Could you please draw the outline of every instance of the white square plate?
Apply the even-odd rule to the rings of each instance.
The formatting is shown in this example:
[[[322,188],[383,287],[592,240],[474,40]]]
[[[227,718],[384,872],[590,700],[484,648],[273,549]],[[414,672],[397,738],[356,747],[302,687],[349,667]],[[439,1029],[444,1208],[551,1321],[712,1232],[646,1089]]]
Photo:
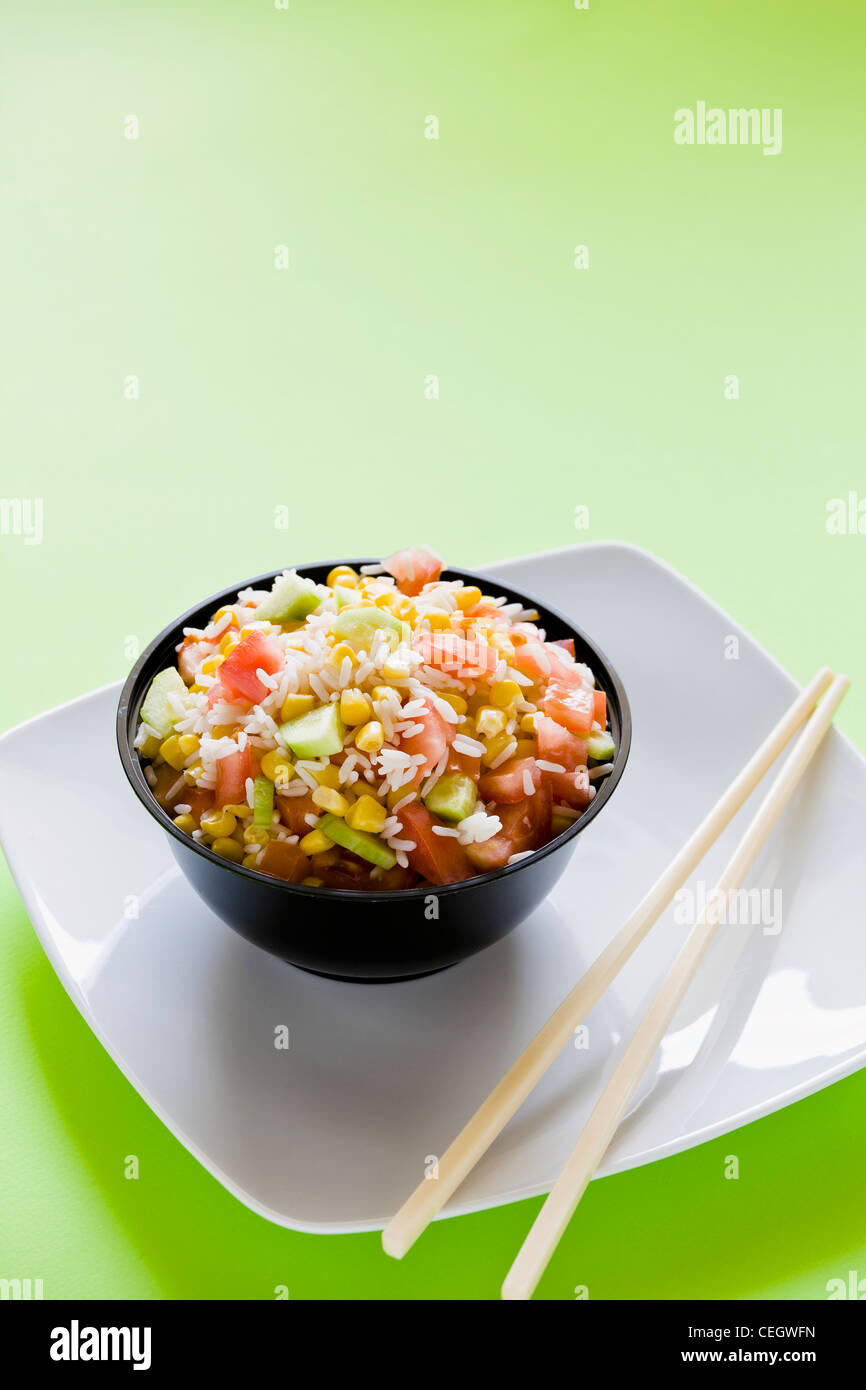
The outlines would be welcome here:
[[[123,777],[113,737],[118,686],[96,692],[15,729],[0,739],[0,838],[44,949],[74,1002],[121,1070],[180,1141],[240,1200],[272,1221],[304,1231],[339,1232],[382,1227],[476,1106],[600,949],[789,703],[795,684],[735,623],[679,576],[645,552],[619,544],[592,544],[497,565],[490,574],[565,611],[598,642],[622,676],[632,707],[635,736],[627,771],[609,806],[587,830],[551,898],[508,939],[460,966],[420,981],[358,986],[321,979],[279,962],[242,940],[210,913],[179,874],[162,833],[139,806]],[[674,1153],[763,1115],[852,1072],[866,1061],[866,979],[862,912],[866,883],[862,845],[866,763],[843,736],[833,729],[752,875],[751,884],[781,890],[782,926],[776,935],[753,926],[724,928],[703,965],[601,1169],[617,1171]],[[639,1012],[684,937],[671,911],[662,919],[589,1019],[589,1048],[568,1048],[447,1208],[448,1216],[548,1191]],[[745,823],[743,812],[701,869],[711,884]],[[67,828],[62,838],[47,842],[40,828],[48,783],[54,814]],[[289,1050],[274,1048],[274,1029],[289,1028]],[[726,640],[738,638],[739,658],[726,658]]]

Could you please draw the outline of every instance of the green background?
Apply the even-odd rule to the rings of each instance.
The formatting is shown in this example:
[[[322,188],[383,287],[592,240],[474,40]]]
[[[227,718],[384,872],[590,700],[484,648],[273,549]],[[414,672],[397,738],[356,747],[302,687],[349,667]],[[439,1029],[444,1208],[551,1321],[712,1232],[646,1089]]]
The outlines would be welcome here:
[[[825,661],[866,681],[862,611],[865,536],[826,533],[827,500],[863,490],[864,13],[852,0],[645,4],[645,0],[495,0],[293,0],[285,13],[270,1],[16,4],[5,13],[3,275],[4,280],[2,496],[44,498],[44,544],[0,535],[5,643],[0,721],[4,727],[125,674],[129,651],[202,595],[266,568],[425,541],[466,566],[588,539],[629,539],[662,556],[728,609],[800,680]],[[54,978],[3,866],[0,1001],[0,1275],[43,1277],[47,1297],[268,1297],[283,1283],[295,1298],[494,1297],[539,1201],[437,1224],[401,1265],[380,1255],[377,1236],[315,1237],[273,1228],[234,1200],[169,1136],[104,1055]],[[570,1298],[579,1283],[594,1297],[823,1297],[826,1279],[866,1270],[864,1074],[859,1074],[721,1141],[593,1185],[539,1288],[539,1297]],[[674,145],[673,111],[696,104],[783,108],[783,152]],[[838,722],[864,748],[866,723],[856,684]],[[125,1154],[140,1155],[141,1180],[123,1180]],[[723,1180],[723,1157],[740,1155],[740,1181]],[[589,246],[589,269],[573,268],[574,245]],[[574,531],[575,506],[589,507],[589,531]],[[740,400],[724,399],[726,375],[740,377]],[[426,116],[440,118],[439,141],[424,139]],[[273,268],[278,244],[289,246],[289,270]],[[440,399],[424,398],[427,375],[439,376]],[[135,374],[141,398],[124,399],[124,379]],[[139,117],[139,139],[123,138],[128,115]],[[47,797],[46,835],[62,835]],[[288,531],[273,524],[279,506],[290,508]]]

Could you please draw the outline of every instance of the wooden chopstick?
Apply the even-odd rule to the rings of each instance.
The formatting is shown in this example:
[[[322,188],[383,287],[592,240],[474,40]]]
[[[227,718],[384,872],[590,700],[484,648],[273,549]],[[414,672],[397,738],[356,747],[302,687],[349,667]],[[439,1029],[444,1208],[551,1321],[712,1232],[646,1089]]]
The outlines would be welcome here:
[[[806,718],[833,678],[829,668],[819,670],[793,703],[610,942],[488,1096],[439,1160],[437,1179],[423,1179],[382,1232],[382,1244],[387,1255],[402,1258],[504,1128],[643,939],[663,911]]]
[[[847,676],[836,676],[824,698],[816,708],[749,825],[722,874],[706,908],[691,931],[594,1108],[560,1176],[546,1200],[502,1286],[503,1299],[522,1300],[530,1298],[588,1184],[611,1141],[638,1084],[660,1044],[723,917],[728,893],[739,889],[825,735],[850,683]]]

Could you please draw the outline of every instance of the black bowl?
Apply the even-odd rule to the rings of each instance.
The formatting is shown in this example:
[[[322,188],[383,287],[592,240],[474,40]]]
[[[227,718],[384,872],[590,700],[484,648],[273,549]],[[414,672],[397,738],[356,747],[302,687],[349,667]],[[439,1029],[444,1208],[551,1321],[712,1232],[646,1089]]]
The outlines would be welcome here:
[[[293,884],[223,859],[175,827],[170,815],[159,806],[144,776],[142,761],[133,746],[141,705],[155,673],[176,662],[176,648],[185,626],[204,627],[216,609],[234,600],[239,588],[268,586],[280,570],[232,586],[195,607],[164,629],[138,660],[123,687],[117,714],[117,741],[125,773],[142,804],[165,831],[182,872],[211,909],[248,940],[300,968],[339,979],[374,982],[398,980],[431,973],[461,961],[506,936],[543,900],[564,870],[579,836],[608,802],[622,774],[629,753],[631,724],[628,702],[620,680],[600,650],[564,616],[529,595],[511,589],[480,573],[448,569],[443,577],[468,582],[536,610],[549,639],[573,637],[577,659],[590,664],[599,687],[606,692],[609,722],[617,746],[612,773],[599,782],[591,805],[571,827],[527,858],[507,867],[457,884],[389,892],[338,890]],[[337,562],[302,566],[299,572],[321,583]],[[350,561],[356,567],[369,561]]]

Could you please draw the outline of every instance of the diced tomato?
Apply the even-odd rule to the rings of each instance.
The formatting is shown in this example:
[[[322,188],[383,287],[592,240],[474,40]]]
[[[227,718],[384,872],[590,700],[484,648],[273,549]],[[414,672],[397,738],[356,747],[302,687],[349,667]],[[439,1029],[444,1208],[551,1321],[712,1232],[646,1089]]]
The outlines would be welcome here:
[[[189,813],[195,820],[198,826],[202,816],[212,808],[214,800],[214,792],[202,788],[188,787],[178,799],[181,804],[187,804],[189,808]]]
[[[371,864],[335,846],[330,849],[312,856],[307,862],[307,874],[321,879],[324,886],[330,888],[356,890],[370,887]]]
[[[542,775],[536,764],[535,757],[511,758],[495,770],[486,772],[479,782],[479,792],[484,801],[509,804],[516,803],[526,798],[527,792],[524,782],[524,774],[528,772],[533,786],[537,789],[541,781]]]
[[[500,610],[496,605],[480,603],[467,611],[467,617],[471,620],[482,617],[497,617],[501,616]]]
[[[400,736],[400,750],[413,756],[421,754],[425,757],[425,764],[419,765],[410,784],[415,786],[436,766],[456,735],[456,726],[442,716],[431,701],[427,698],[425,712],[412,717],[412,723],[424,725],[421,730],[408,736]]]
[[[322,812],[314,804],[310,795],[298,796],[286,796],[276,795],[277,808],[282,822],[295,834],[302,836],[306,835],[313,827],[306,817],[312,814],[317,820]]]
[[[516,647],[513,665],[524,674],[528,676],[536,683],[541,683],[549,679],[552,671],[551,659],[542,644],[536,641],[527,640],[525,643]]]
[[[567,685],[586,685],[584,666],[579,665],[568,656],[562,654],[562,650],[557,644],[549,643],[544,647],[551,662],[551,678]]]
[[[587,752],[586,740],[574,734],[551,718],[542,714],[536,720],[536,732],[538,757],[543,760],[560,764],[570,771],[577,767],[586,764]]]
[[[237,644],[219,668],[219,683],[230,692],[230,698],[240,698],[253,703],[259,703],[269,692],[256,673],[260,668],[270,675],[281,673],[284,663],[284,656],[279,646],[260,631],[255,629]]]
[[[414,886],[418,880],[418,874],[412,869],[395,865],[392,869],[383,871],[381,875],[371,881],[371,889],[383,889],[389,891],[409,889]]]
[[[481,762],[480,756],[473,756],[465,753],[457,752],[452,748],[449,757],[446,772],[461,772],[471,777],[477,782],[480,776]]]
[[[262,858],[257,867],[262,871],[292,882],[299,882],[309,874],[309,859],[298,846],[279,840],[272,840],[266,846]]]
[[[207,699],[208,707],[212,709],[214,705],[223,700],[231,703],[231,698],[228,691],[217,681],[209,688]]]
[[[568,652],[573,659],[575,655],[574,641],[571,637],[567,639],[558,639],[551,641],[548,645],[562,648]]]
[[[227,804],[241,804],[246,802],[246,780],[251,774],[250,745],[245,747],[216,760],[216,774],[215,805],[220,808]]]
[[[536,729],[538,756],[541,760],[558,764],[565,769],[561,774],[544,770],[542,779],[550,785],[555,802],[578,806],[587,804],[585,796],[575,785],[575,773],[585,767],[587,754],[586,740],[577,736],[548,716],[542,715],[537,720]]]
[[[444,826],[445,822],[433,816],[419,800],[403,807],[398,814],[403,826],[401,837],[415,842],[416,848],[406,853],[410,866],[425,879],[434,884],[444,884],[461,881],[474,875],[475,871],[463,847],[453,835],[441,836],[434,832],[433,826]]]
[[[582,686],[567,685],[556,680],[549,683],[541,702],[543,712],[574,733],[584,736],[590,732],[593,723],[595,703],[593,691]]]
[[[360,891],[397,891],[413,887],[417,881],[418,875],[411,869],[397,866],[374,876],[372,865],[348,852],[335,847],[308,860],[302,855],[306,867],[302,876],[314,876],[321,879],[326,888]]]
[[[394,577],[401,592],[410,597],[417,596],[426,584],[439,579],[443,566],[443,561],[431,551],[414,547],[408,547],[393,554],[382,562],[386,571]]]
[[[534,795],[512,804],[496,805],[495,811],[502,823],[501,831],[489,840],[467,846],[467,854],[478,872],[485,873],[504,866],[513,854],[540,848],[550,838],[553,800],[549,783],[543,781]]]
[[[598,723],[602,729],[606,728],[607,721],[606,708],[606,696],[604,692],[595,690],[594,693],[594,721]]]
[[[500,656],[494,647],[477,638],[465,638],[456,633],[445,630],[433,632],[421,632],[414,643],[425,663],[446,671],[459,672],[470,679],[494,672]]]

